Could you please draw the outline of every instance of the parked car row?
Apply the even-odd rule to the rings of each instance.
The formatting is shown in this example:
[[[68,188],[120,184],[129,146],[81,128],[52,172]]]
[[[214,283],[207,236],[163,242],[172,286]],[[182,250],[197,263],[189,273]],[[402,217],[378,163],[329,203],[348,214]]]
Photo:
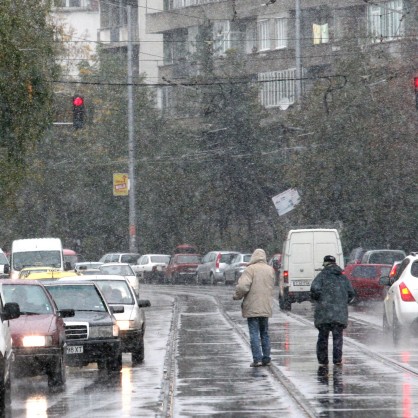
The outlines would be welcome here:
[[[144,308],[150,306],[149,300],[139,300],[138,278],[128,263],[98,263],[97,275],[82,275],[93,270],[80,268],[77,272],[38,267],[22,268],[20,279],[5,279],[0,282],[0,351],[1,355],[0,368],[0,410],[4,405],[9,395],[11,374],[16,377],[46,375],[49,387],[64,387],[66,379],[66,366],[82,367],[92,363],[97,363],[98,370],[109,374],[120,373],[122,366],[122,352],[131,353],[133,365],[144,361],[144,338],[146,325]],[[68,277],[59,277],[64,274]]]

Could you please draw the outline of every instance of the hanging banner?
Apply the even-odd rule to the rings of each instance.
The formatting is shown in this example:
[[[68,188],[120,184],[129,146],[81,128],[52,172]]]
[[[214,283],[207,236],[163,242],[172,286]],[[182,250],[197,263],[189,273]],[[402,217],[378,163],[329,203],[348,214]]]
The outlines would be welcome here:
[[[298,191],[295,189],[289,189],[277,195],[272,198],[273,203],[277,211],[279,216],[283,215],[293,210],[296,205],[300,203],[300,197]]]
[[[129,192],[129,187],[128,174],[124,173],[113,173],[113,195],[116,196],[127,196]]]

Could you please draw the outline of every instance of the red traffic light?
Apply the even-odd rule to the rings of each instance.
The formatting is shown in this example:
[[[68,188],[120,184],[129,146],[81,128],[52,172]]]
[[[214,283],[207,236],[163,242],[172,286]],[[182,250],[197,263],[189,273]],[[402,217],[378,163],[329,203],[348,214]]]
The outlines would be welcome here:
[[[73,99],[73,105],[77,107],[83,106],[84,104],[84,100],[83,98],[79,96],[75,96]]]

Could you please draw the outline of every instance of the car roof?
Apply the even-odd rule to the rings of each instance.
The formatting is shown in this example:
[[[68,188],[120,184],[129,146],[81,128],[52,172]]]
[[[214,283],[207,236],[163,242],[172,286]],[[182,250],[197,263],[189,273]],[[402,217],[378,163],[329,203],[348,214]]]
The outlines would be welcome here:
[[[39,286],[43,287],[43,283],[39,281],[34,280],[14,279],[2,279],[0,283],[2,284],[13,285],[22,285]]]
[[[83,276],[86,278],[83,278],[79,276],[77,279],[84,281],[107,280],[105,281],[120,281],[129,282],[125,278],[124,276],[116,275],[109,275],[98,274],[94,275],[89,275]],[[67,281],[76,281],[78,280],[71,279]]]
[[[168,254],[163,254],[151,253],[149,254],[144,254],[140,257],[145,256],[165,256],[170,257],[170,255]]]
[[[105,263],[100,266],[100,267],[113,266],[127,266],[131,267],[132,266],[128,263],[110,262],[112,263]]]

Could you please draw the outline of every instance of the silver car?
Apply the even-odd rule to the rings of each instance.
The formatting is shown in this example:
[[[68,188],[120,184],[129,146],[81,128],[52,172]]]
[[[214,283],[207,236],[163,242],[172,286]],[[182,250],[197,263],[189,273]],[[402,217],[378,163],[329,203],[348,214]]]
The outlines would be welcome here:
[[[150,300],[138,300],[134,293],[132,288],[126,279],[116,275],[90,275],[85,278],[90,282],[94,282],[100,289],[111,309],[123,306],[123,312],[118,312],[122,309],[115,309],[113,313],[120,330],[119,335],[121,339],[121,351],[131,353],[132,357],[132,362],[135,364],[141,363],[144,359],[144,337],[146,325],[145,313],[142,308],[151,306]]]
[[[243,254],[238,254],[232,259],[231,264],[227,265],[224,271],[224,280],[226,285],[231,284],[236,284],[239,278],[247,266],[251,258],[252,254],[248,253],[241,253]]]
[[[210,251],[204,256],[202,260],[202,264],[198,265],[197,272],[197,283],[200,284],[208,283],[212,285],[219,283],[225,284],[224,273],[225,268],[229,265],[234,257],[239,254],[239,252],[233,251]]]

